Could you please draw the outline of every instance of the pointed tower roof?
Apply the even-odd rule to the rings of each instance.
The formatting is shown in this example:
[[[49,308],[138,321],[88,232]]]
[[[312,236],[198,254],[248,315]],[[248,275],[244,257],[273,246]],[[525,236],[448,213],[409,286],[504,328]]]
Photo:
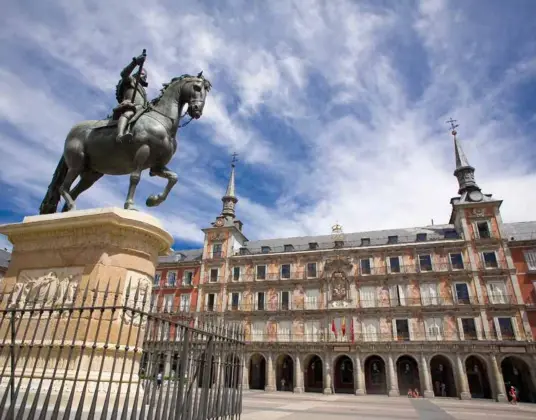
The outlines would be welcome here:
[[[460,142],[457,138],[456,136],[457,132],[453,129],[452,133],[454,137],[455,154],[456,164],[456,170],[466,167],[471,167],[463,150]]]
[[[236,196],[235,187],[235,164],[237,160],[236,158],[237,154],[233,153],[232,157],[231,168],[231,172],[225,195],[222,197],[223,207],[221,215],[233,219],[235,218],[235,205],[238,200]]]
[[[474,177],[475,168],[470,165],[459,140],[457,137],[457,133],[456,129],[458,126],[452,118],[448,122],[451,126],[451,134],[453,135],[455,152],[456,167],[454,171],[454,175],[458,179],[459,187],[458,195],[459,194],[463,196],[472,191],[481,191],[477,184]]]

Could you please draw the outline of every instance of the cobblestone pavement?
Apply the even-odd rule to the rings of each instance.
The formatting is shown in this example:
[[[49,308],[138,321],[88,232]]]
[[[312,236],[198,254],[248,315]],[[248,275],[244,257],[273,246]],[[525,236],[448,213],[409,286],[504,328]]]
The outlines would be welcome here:
[[[407,420],[508,420],[536,420],[536,404],[519,404],[515,406],[505,403],[498,403],[487,400],[476,400],[464,401],[453,399],[409,399],[404,397],[390,398],[386,396],[367,396],[335,395],[329,396],[318,394],[269,393],[250,391],[244,391],[242,420],[346,420],[352,419],[365,420],[369,419],[382,420],[400,419]]]

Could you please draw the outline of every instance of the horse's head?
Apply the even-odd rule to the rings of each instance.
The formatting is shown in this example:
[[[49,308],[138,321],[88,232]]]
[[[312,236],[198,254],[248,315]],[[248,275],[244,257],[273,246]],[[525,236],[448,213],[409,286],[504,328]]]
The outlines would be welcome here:
[[[196,76],[185,76],[185,81],[180,90],[179,103],[181,107],[185,104],[188,104],[188,111],[189,116],[195,119],[199,119],[202,115],[207,93],[210,91],[211,83],[200,73]]]

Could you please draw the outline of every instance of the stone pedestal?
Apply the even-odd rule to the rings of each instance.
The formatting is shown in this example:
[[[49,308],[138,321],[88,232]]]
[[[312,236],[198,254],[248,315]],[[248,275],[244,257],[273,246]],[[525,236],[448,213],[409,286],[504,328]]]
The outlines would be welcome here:
[[[20,400],[24,394],[28,394],[25,405],[30,406],[38,394],[38,407],[49,393],[48,409],[58,400],[63,408],[69,398],[73,398],[73,410],[82,405],[85,412],[91,406],[100,408],[107,397],[114,402],[118,393],[133,398],[139,383],[138,373],[145,328],[144,318],[122,307],[148,310],[158,255],[167,253],[173,240],[156,219],[144,213],[114,208],[105,208],[27,217],[20,223],[1,225],[0,230],[14,245],[10,265],[2,283],[0,309],[19,308],[11,320],[4,319],[0,326],[0,336],[11,338],[14,325],[16,361],[14,372]],[[0,356],[0,366],[10,366],[7,376],[11,373],[10,353],[3,352]],[[9,380],[0,383],[0,394],[6,393]]]

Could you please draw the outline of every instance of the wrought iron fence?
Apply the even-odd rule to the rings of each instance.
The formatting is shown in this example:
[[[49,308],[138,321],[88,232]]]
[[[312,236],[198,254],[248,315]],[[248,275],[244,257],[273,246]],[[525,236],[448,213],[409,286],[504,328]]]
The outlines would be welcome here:
[[[242,407],[241,373],[245,342],[242,327],[212,319],[197,319],[190,315],[154,313],[150,298],[151,284],[138,281],[87,282],[83,289],[74,283],[42,280],[3,287],[0,291],[0,419],[27,420],[70,419],[175,420],[239,419]]]

